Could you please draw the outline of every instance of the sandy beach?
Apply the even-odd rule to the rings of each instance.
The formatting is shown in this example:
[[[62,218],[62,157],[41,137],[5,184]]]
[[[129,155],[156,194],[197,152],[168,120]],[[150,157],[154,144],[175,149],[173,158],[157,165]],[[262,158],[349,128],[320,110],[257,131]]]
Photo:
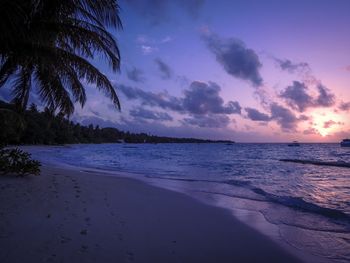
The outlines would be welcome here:
[[[301,262],[269,239],[235,219],[225,210],[203,204],[185,195],[155,187],[133,179],[107,176],[91,173],[47,167],[43,167],[41,176],[20,178],[6,176],[0,178],[0,255],[0,263],[17,262]]]

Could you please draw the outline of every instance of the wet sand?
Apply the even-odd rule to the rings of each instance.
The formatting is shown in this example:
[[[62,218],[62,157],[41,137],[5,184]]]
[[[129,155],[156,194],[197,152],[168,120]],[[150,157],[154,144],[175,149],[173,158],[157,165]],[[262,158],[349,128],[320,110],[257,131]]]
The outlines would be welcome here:
[[[228,211],[215,207],[209,206],[182,194],[159,188],[129,178],[105,176],[97,174],[43,166],[41,175],[37,177],[32,176],[21,178],[6,176],[0,178],[0,262],[153,262],[301,262],[274,242],[236,219]]]

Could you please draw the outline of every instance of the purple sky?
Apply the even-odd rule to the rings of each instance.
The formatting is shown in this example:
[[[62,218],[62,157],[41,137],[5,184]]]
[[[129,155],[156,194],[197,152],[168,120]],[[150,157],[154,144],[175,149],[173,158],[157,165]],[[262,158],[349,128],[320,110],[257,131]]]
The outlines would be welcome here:
[[[91,122],[103,126],[114,126],[126,130],[171,136],[229,139],[244,142],[317,141],[337,141],[350,135],[350,27],[350,1],[344,0],[296,0],[290,1],[268,0],[264,1],[198,0],[122,0],[120,4],[124,30],[115,34],[121,50],[122,59],[121,74],[113,74],[97,57],[95,63],[114,83],[121,100],[122,112],[114,110],[110,101],[92,87],[88,87],[88,101],[83,110],[77,105],[73,119],[87,124]]]

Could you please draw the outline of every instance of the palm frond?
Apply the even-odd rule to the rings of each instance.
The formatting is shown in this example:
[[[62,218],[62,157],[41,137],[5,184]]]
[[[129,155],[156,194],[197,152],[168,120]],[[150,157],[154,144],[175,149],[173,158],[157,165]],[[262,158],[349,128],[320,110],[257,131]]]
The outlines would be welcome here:
[[[14,80],[13,91],[14,98],[24,108],[27,104],[32,84],[36,86],[41,100],[52,110],[58,110],[68,115],[72,114],[74,107],[74,102],[79,102],[83,107],[86,101],[84,82],[94,85],[111,99],[116,107],[120,110],[120,103],[116,92],[113,86],[106,76],[99,71],[89,60],[100,54],[109,64],[113,71],[118,71],[120,67],[120,53],[116,40],[107,29],[109,27],[122,28],[117,0],[20,0],[0,0],[0,6],[5,8],[0,10],[0,29],[4,30],[0,44],[0,88],[11,78]]]
[[[13,102],[19,105],[22,110],[25,110],[27,105],[31,88],[31,70],[30,66],[25,66],[21,68],[13,82],[14,82],[13,91],[12,91],[14,98],[13,97]]]
[[[12,75],[17,71],[18,65],[12,58],[5,58],[3,63],[1,63],[0,70],[0,88],[7,82],[11,75]]]

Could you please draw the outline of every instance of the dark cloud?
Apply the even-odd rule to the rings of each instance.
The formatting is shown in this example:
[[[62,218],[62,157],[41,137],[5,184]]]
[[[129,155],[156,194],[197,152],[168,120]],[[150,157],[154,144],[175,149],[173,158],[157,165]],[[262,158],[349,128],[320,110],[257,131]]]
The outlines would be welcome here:
[[[272,118],[268,115],[259,111],[256,109],[247,107],[245,110],[247,112],[247,116],[250,120],[257,121],[270,121],[271,119]]]
[[[247,111],[247,116],[250,120],[255,121],[264,121],[262,122],[276,121],[281,128],[286,132],[291,131],[295,131],[297,126],[298,122],[301,121],[308,119],[308,117],[302,114],[300,118],[297,118],[295,114],[287,108],[283,106],[276,103],[272,103],[269,107],[270,107],[270,111],[271,117],[267,114],[261,112],[256,109],[252,108],[245,108],[246,113]]]
[[[332,107],[335,103],[335,95],[329,91],[326,87],[321,84],[317,84],[317,90],[318,94],[315,98],[311,96],[308,92],[308,88],[305,84],[298,81],[293,81],[292,85],[287,87],[284,91],[281,92],[280,97],[284,99],[291,108],[300,112],[304,112],[307,108],[316,107]]]
[[[311,127],[303,131],[303,134],[306,135],[319,135],[319,133],[317,129]]]
[[[185,110],[183,108],[182,105],[182,100],[176,97],[171,96],[167,94],[161,93],[155,93],[146,91],[136,88],[128,86],[123,85],[119,85],[121,86],[118,86],[119,90],[123,92],[126,97],[131,100],[134,100],[139,99],[142,103],[142,105],[147,105],[153,107],[159,107],[165,109],[169,109],[175,111],[181,112]]]
[[[172,76],[172,71],[170,67],[163,61],[159,58],[157,58],[154,60],[161,74],[161,77],[164,79],[170,79]]]
[[[304,115],[300,115],[298,119],[301,121],[305,121],[313,119],[309,116]]]
[[[234,77],[245,80],[249,81],[255,86],[261,86],[263,81],[259,71],[262,66],[258,56],[254,50],[247,48],[241,40],[232,38],[226,39],[221,38],[215,34],[210,33],[205,35],[204,33],[203,38],[206,43],[211,51],[215,54],[217,60],[224,68],[226,72]]]
[[[339,107],[340,110],[346,111],[350,110],[350,102],[341,102],[340,106]]]
[[[211,82],[207,83],[195,81],[190,85],[190,88],[184,92],[183,105],[184,109],[193,114],[206,114],[210,113],[217,114],[241,114],[241,107],[238,102],[231,101],[225,105],[223,100],[220,96],[219,93],[221,89],[220,86],[215,83]]]
[[[277,64],[282,70],[287,71],[290,73],[301,72],[305,72],[310,71],[310,67],[308,63],[305,62],[295,63],[288,59],[281,59],[275,58],[275,60]]]
[[[326,87],[321,84],[319,84],[317,88],[319,93],[319,94],[315,102],[315,106],[328,107],[333,106],[335,103],[335,95],[330,92]]]
[[[145,79],[143,75],[144,75],[144,72],[141,70],[134,67],[132,68],[134,69],[128,70],[127,71],[127,77],[131,80],[135,82],[143,82]]]
[[[323,128],[329,128],[335,125],[344,125],[344,123],[342,122],[336,122],[332,120],[331,120],[324,122]]]
[[[193,116],[189,118],[185,118],[181,121],[185,124],[186,124],[194,126],[198,126],[202,128],[223,128],[227,127],[230,122],[230,118],[225,115],[219,114],[221,115],[214,115],[210,114],[208,115],[193,115]]]
[[[299,121],[297,117],[288,109],[276,103],[272,103],[270,106],[271,114],[271,119],[275,120],[281,127],[284,131],[294,131],[296,128],[298,121]]]
[[[283,98],[287,101],[288,105],[292,107],[292,108],[301,112],[305,111],[305,109],[311,106],[314,104],[313,99],[307,92],[307,87],[302,83],[297,81],[293,81],[293,85],[287,87],[279,96]]]
[[[170,115],[164,112],[161,112],[153,111],[146,109],[142,108],[138,108],[136,109],[130,110],[129,114],[133,117],[137,119],[143,119],[161,121],[172,121],[173,119]]]
[[[184,91],[184,97],[176,97],[161,93],[155,93],[141,90],[137,88],[120,85],[119,88],[127,98],[132,100],[139,99],[143,105],[146,105],[170,110],[184,114],[185,113],[196,115],[215,114],[241,114],[241,107],[237,101],[229,101],[226,105],[220,96],[219,93],[221,89],[220,86],[212,82],[206,83],[195,81],[191,83],[189,88]]]
[[[174,8],[184,11],[187,14],[192,18],[196,18],[198,16],[199,12],[205,1],[203,0],[124,0],[124,2],[130,6],[144,18],[152,25],[158,25],[165,22],[169,21],[173,18],[172,15],[174,12]]]

